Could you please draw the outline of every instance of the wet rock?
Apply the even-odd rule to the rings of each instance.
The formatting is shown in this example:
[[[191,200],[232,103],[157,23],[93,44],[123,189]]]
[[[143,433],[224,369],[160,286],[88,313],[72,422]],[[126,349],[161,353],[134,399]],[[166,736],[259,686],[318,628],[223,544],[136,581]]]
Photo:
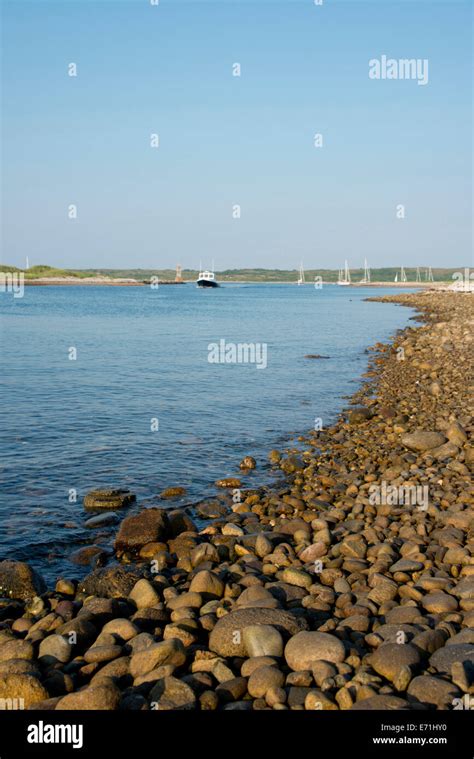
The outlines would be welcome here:
[[[93,564],[97,564],[104,563],[107,557],[107,553],[99,546],[86,546],[76,550],[69,556],[69,560],[73,563],[82,566],[87,566]]]
[[[371,418],[372,414],[369,408],[363,407],[359,407],[351,410],[348,414],[348,423],[352,425],[359,424],[365,422]]]
[[[230,511],[229,507],[224,504],[217,501],[213,501],[211,502],[202,502],[196,505],[196,512],[199,517],[206,519],[213,519],[221,517],[227,515]]]
[[[107,512],[91,517],[84,522],[84,526],[91,529],[98,528],[110,525],[115,524],[119,521],[118,515],[114,512]]]
[[[113,509],[117,509],[131,504],[136,501],[136,496],[129,491],[124,489],[100,489],[89,492],[84,498],[84,508],[88,510]]]
[[[233,477],[229,477],[227,478],[223,478],[216,481],[215,485],[220,488],[230,488],[237,489],[241,487],[241,483],[240,479]]]
[[[141,579],[141,572],[132,568],[116,566],[115,567],[105,568],[95,570],[84,579],[79,585],[80,591],[88,595],[106,598],[127,598],[135,584]]]
[[[247,470],[255,469],[256,467],[256,460],[251,456],[245,456],[243,460],[241,461],[239,465],[240,469]]]
[[[41,575],[24,562],[6,560],[0,562],[0,597],[3,596],[16,599],[27,600],[46,592],[46,585],[44,580]]]
[[[187,493],[186,488],[179,486],[174,487],[169,487],[164,490],[160,493],[160,498],[165,499],[171,499],[184,496]]]
[[[128,552],[132,554],[137,554],[143,546],[149,543],[158,542],[167,538],[169,527],[169,522],[165,509],[149,508],[142,511],[138,514],[127,517],[122,521],[115,540],[115,548],[119,556],[124,552]]]
[[[286,645],[284,653],[287,664],[294,671],[307,670],[311,670],[314,663],[320,660],[331,662],[342,662],[345,657],[345,648],[343,643],[336,637],[326,633],[302,631],[293,636]]]

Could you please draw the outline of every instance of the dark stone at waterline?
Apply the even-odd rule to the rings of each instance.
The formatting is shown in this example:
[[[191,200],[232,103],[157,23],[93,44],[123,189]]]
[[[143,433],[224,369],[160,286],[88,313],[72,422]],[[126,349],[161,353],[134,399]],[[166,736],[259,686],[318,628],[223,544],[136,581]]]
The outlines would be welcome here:
[[[141,548],[148,543],[159,542],[168,536],[169,526],[169,521],[165,509],[151,508],[144,510],[138,514],[127,517],[123,520],[118,531],[115,542],[115,548],[118,554],[120,554],[126,551],[134,554],[138,553]]]
[[[24,562],[5,560],[0,563],[0,596],[4,596],[16,599],[27,600],[43,593],[46,592],[46,585],[44,580],[41,575]]]
[[[87,594],[104,598],[127,598],[137,581],[142,578],[143,573],[136,569],[128,568],[118,566],[109,568],[97,569],[85,578],[79,586],[79,591]]]

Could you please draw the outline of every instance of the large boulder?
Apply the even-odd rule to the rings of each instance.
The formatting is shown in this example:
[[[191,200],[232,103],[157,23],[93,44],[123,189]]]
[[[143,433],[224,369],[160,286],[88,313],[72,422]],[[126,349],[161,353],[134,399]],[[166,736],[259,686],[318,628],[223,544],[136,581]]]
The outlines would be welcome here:
[[[225,657],[247,657],[247,653],[243,633],[246,627],[256,625],[269,625],[275,628],[287,638],[309,628],[306,620],[288,612],[275,609],[261,608],[248,608],[231,612],[220,618],[211,633],[209,640],[209,649],[218,654]]]
[[[159,542],[166,539],[169,533],[169,522],[167,514],[164,509],[150,508],[144,510],[137,514],[129,516],[122,521],[115,542],[115,548],[118,555],[127,552],[133,555],[138,554],[141,548],[149,543]]]
[[[0,562],[0,596],[8,597],[16,599],[27,600],[46,592],[46,585],[42,576],[26,563],[17,561],[4,560]]]

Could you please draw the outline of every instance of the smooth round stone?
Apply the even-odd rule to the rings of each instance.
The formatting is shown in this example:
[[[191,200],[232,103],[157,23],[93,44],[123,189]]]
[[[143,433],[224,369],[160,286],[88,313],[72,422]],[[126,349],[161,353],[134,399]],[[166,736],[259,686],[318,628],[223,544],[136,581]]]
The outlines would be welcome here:
[[[262,666],[255,670],[249,677],[247,688],[250,695],[254,698],[264,698],[269,689],[274,688],[279,688],[283,686],[285,681],[285,676],[276,666]]]
[[[285,658],[288,665],[293,671],[311,670],[314,663],[321,660],[335,663],[344,661],[345,655],[345,648],[343,643],[336,637],[325,633],[304,631],[295,635],[290,639],[285,648]]]
[[[470,668],[474,668],[474,645],[464,643],[462,644],[454,644],[440,648],[432,654],[429,661],[431,666],[435,668],[440,673],[446,674],[450,675],[452,665],[457,662],[463,663],[467,663]]]
[[[129,595],[129,599],[135,603],[138,609],[153,607],[161,601],[156,590],[148,580],[144,579],[140,579],[134,586]]]
[[[276,660],[270,657],[266,656],[260,657],[255,657],[247,659],[243,662],[241,669],[241,675],[244,677],[249,677],[254,671],[260,667],[265,666],[277,666]]]
[[[89,663],[97,663],[110,661],[121,656],[122,652],[122,647],[118,645],[100,645],[89,649],[84,656],[85,661]]]
[[[284,644],[283,639],[278,630],[270,625],[252,625],[243,629],[243,641],[248,657],[270,656],[281,657],[283,653]]]
[[[72,647],[68,640],[61,635],[54,634],[47,637],[41,641],[39,649],[39,658],[50,664],[59,662],[62,663],[67,663],[71,659]]]
[[[403,667],[409,667],[417,665],[420,661],[420,655],[414,647],[409,644],[386,643],[382,645],[372,654],[370,662],[373,669],[379,674],[391,681],[395,680]]]
[[[408,696],[412,697],[421,703],[430,705],[438,709],[453,708],[453,699],[457,698],[462,695],[458,688],[453,684],[439,678],[428,675],[423,675],[415,678],[410,682],[407,692]]]
[[[139,628],[126,618],[116,618],[107,623],[102,629],[102,633],[106,633],[115,635],[123,641],[125,642],[135,637],[139,632]]]
[[[458,604],[454,597],[442,592],[436,592],[426,595],[422,600],[422,605],[429,613],[449,613],[457,610]]]
[[[391,566],[389,571],[392,573],[397,572],[410,573],[419,571],[423,569],[424,565],[423,563],[409,559],[400,559],[395,563]]]
[[[6,661],[10,659],[25,659],[30,660],[34,658],[34,651],[33,646],[29,641],[16,639],[10,639],[0,645],[0,661]]]
[[[225,585],[223,581],[214,573],[208,570],[202,570],[194,576],[191,582],[189,590],[200,594],[206,599],[220,599],[224,594]]]
[[[218,654],[225,657],[239,656],[246,657],[246,651],[243,640],[243,631],[247,626],[261,624],[267,624],[286,631],[289,635],[293,635],[308,626],[306,619],[278,609],[256,608],[246,608],[231,612],[220,618],[213,629],[209,638],[209,649]]]
[[[281,576],[282,581],[291,585],[308,589],[313,583],[313,579],[310,574],[306,572],[296,568],[289,567],[284,569]]]

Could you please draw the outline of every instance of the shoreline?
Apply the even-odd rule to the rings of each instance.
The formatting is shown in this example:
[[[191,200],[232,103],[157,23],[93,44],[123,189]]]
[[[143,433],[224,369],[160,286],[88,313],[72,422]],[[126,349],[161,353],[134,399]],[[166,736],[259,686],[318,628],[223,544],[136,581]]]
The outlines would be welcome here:
[[[81,279],[71,278],[42,278],[33,280],[24,280],[24,286],[151,286],[149,281],[126,279],[85,278]],[[387,287],[403,289],[437,290],[448,286],[453,283],[443,282],[408,282],[404,283],[386,282],[380,282],[360,283],[356,282],[349,284],[345,288],[380,288]],[[219,285],[232,284],[240,284],[297,285],[296,282],[287,281],[251,280],[227,280],[219,280]],[[185,280],[178,282],[167,280],[159,280],[159,285],[174,285],[195,284],[195,280]],[[321,285],[337,285],[337,282],[323,281]],[[304,287],[315,287],[313,282],[304,283]]]
[[[64,577],[49,594],[40,577],[19,562],[0,562],[0,592],[25,599],[0,604],[0,697],[24,698],[26,708],[41,709],[303,709],[363,709],[452,708],[452,701],[472,691],[471,670],[463,661],[474,663],[474,566],[468,550],[468,531],[474,526],[472,485],[473,453],[469,393],[472,299],[463,294],[425,291],[367,298],[414,307],[421,326],[404,328],[391,343],[372,346],[365,384],[350,398],[351,409],[330,428],[304,436],[305,452],[270,453],[270,460],[288,479],[282,487],[246,490],[239,478],[228,478],[222,490],[229,493],[227,512],[198,531],[188,510],[145,509],[122,520],[116,539],[116,551],[126,563],[97,569],[79,583]],[[127,495],[118,491],[107,496],[126,513]],[[69,633],[76,632],[75,643],[67,642]],[[2,690],[4,676],[13,678]],[[414,502],[400,504],[400,495]]]

